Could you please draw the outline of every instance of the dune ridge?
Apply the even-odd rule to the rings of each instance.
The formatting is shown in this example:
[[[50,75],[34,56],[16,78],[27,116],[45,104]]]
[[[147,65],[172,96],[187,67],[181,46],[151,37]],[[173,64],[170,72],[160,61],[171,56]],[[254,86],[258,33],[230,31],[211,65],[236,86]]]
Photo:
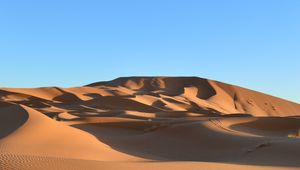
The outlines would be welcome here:
[[[110,81],[98,82],[79,87],[66,88],[54,87],[32,88],[0,88],[0,169],[54,169],[151,169],[155,167],[159,169],[199,169],[204,166],[208,169],[279,169],[300,169],[300,104],[244,88],[212,80],[195,77],[122,77]]]

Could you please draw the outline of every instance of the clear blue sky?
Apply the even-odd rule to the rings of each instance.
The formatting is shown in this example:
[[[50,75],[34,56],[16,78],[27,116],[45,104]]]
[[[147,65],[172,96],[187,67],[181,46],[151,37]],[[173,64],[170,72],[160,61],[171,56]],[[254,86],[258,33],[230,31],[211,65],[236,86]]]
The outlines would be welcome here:
[[[4,0],[0,2],[0,83],[0,87],[77,86],[103,80],[113,79],[120,76],[152,75],[187,76],[200,76],[246,87],[295,101],[300,103],[300,66],[300,0],[194,0],[114,0],[98,1],[83,0],[79,1],[73,0],[26,1]]]

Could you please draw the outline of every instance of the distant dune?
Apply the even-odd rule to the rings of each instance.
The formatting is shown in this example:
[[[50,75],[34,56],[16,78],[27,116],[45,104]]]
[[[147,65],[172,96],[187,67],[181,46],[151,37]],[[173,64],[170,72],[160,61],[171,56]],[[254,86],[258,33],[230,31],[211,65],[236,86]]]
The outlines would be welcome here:
[[[33,88],[0,88],[0,169],[20,169],[24,170],[39,169],[107,169],[111,170],[124,169],[148,170],[156,169],[169,170],[220,169],[232,170],[249,169],[300,169],[300,104],[295,103],[265,94],[240,87],[219,82],[195,77],[122,77],[111,81],[99,82],[80,87],[66,88],[53,87]]]

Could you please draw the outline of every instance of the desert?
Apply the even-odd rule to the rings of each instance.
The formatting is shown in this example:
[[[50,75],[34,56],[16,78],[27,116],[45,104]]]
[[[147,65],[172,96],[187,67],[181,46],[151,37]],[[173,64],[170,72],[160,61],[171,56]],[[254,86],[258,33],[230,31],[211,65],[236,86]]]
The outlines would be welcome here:
[[[159,169],[163,170],[172,169],[184,169],[188,170],[203,169],[211,170],[216,169],[226,169],[230,170],[251,169],[263,170],[270,169],[300,169],[300,104],[282,99],[263,93],[213,80],[196,77],[121,77],[113,80],[98,82],[78,87],[63,88],[57,87],[23,88],[0,88],[0,169],[6,170],[15,169],[112,169]]]

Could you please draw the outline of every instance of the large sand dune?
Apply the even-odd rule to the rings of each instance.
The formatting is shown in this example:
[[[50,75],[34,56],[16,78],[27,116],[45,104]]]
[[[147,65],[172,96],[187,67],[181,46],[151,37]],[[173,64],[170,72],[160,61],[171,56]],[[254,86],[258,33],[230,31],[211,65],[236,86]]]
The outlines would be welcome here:
[[[51,87],[35,88],[0,88],[0,169],[137,169],[223,169],[262,169],[300,169],[300,105],[289,101],[240,87],[219,82],[195,77],[123,77],[111,81],[94,83],[82,87],[66,88]]]

